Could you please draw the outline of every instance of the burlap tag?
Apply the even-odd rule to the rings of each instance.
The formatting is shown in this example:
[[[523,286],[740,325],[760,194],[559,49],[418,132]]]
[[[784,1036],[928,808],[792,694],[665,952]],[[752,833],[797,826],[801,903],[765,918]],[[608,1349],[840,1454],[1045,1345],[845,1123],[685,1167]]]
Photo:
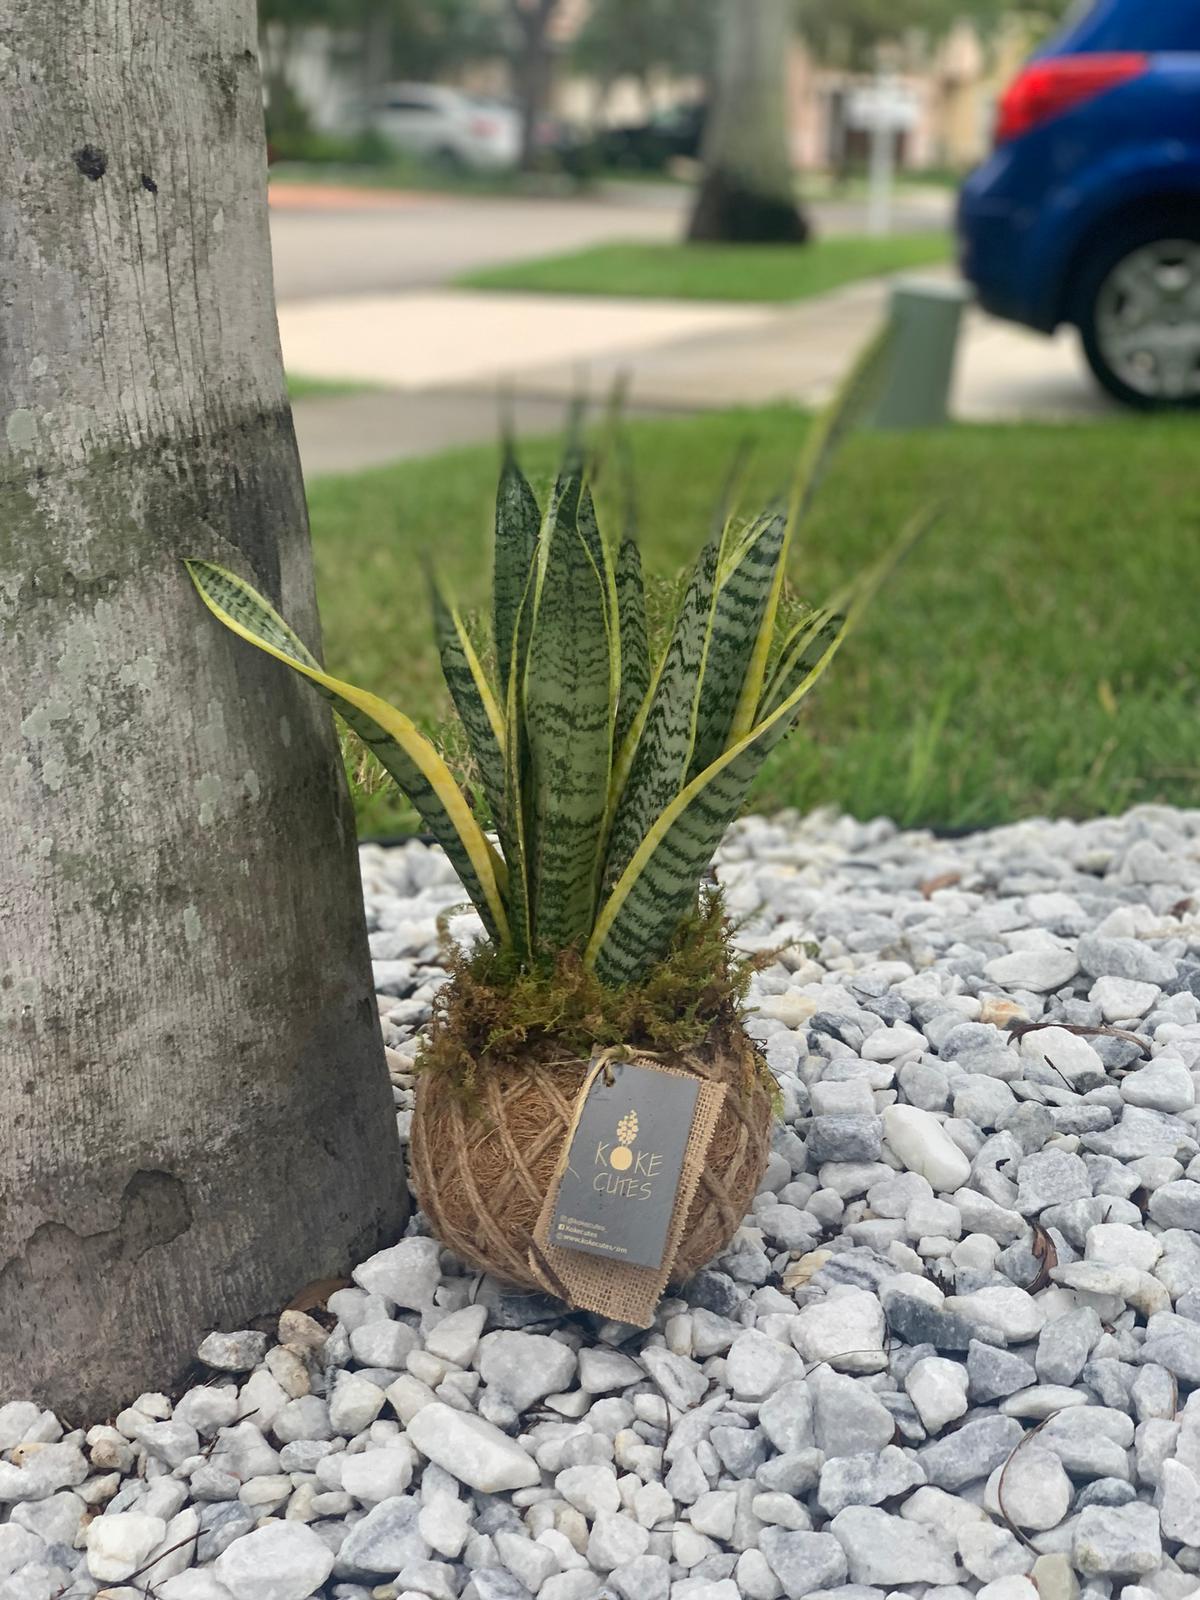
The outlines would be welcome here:
[[[549,1231],[558,1196],[559,1180],[553,1181],[534,1229],[528,1267],[546,1290],[574,1308],[595,1312],[613,1320],[644,1328],[650,1326],[671,1274],[687,1219],[723,1107],[727,1086],[703,1080],[700,1085],[661,1265],[656,1268],[629,1265],[549,1243]],[[641,1055],[631,1054],[628,1059],[635,1065],[687,1080],[693,1076]],[[586,1094],[591,1084],[591,1077],[581,1093]],[[575,1135],[573,1123],[567,1141]]]

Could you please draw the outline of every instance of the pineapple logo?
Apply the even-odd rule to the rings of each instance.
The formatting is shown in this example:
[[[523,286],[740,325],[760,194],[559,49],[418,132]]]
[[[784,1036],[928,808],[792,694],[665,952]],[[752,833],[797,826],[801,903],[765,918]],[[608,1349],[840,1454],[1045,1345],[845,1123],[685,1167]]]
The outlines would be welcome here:
[[[609,1157],[610,1166],[615,1170],[622,1172],[629,1169],[633,1161],[633,1155],[630,1147],[637,1138],[639,1127],[636,1111],[631,1110],[617,1125],[617,1138],[619,1142],[613,1149]]]

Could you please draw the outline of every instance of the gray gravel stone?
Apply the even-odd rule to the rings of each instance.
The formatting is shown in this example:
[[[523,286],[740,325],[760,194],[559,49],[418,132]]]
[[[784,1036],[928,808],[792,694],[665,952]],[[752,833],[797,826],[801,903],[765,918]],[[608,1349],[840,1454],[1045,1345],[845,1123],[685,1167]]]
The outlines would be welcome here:
[[[267,1344],[267,1336],[260,1332],[244,1330],[230,1333],[212,1332],[202,1341],[197,1351],[197,1360],[218,1370],[232,1372],[249,1372],[263,1361]]]
[[[1137,940],[1128,938],[1108,938],[1095,934],[1085,934],[1078,939],[1077,950],[1079,965],[1083,972],[1094,979],[1110,976],[1163,987],[1176,977],[1177,964]]]
[[[1081,1574],[1092,1577],[1133,1577],[1151,1573],[1158,1567],[1162,1556],[1159,1516],[1154,1507],[1139,1502],[1117,1507],[1089,1507],[1081,1512],[1075,1524],[1072,1549],[1073,1562]]]
[[[894,1446],[886,1446],[880,1452],[838,1457],[827,1461],[821,1472],[817,1497],[818,1506],[831,1518],[848,1506],[875,1506],[906,1493],[926,1482],[924,1471],[910,1454]]]
[[[832,1532],[845,1551],[851,1582],[892,1588],[905,1584],[946,1584],[956,1582],[957,1566],[953,1552],[934,1530],[886,1513],[873,1507],[853,1506],[837,1514],[831,1524]]]
[[[564,1390],[570,1385],[577,1369],[577,1358],[573,1349],[557,1340],[536,1334],[513,1331],[504,1331],[486,1335],[480,1342],[476,1359],[479,1372],[488,1388],[495,1391],[520,1414],[547,1395]]]
[[[923,1447],[917,1455],[928,1482],[944,1489],[957,1490],[974,1481],[986,1477],[1009,1456],[1023,1435],[1021,1424],[1014,1419],[1000,1416],[984,1416],[976,1420],[965,1422],[955,1433]]]
[[[339,1562],[346,1568],[368,1577],[394,1575],[409,1562],[428,1560],[432,1551],[418,1530],[420,1501],[409,1494],[382,1501],[351,1527],[339,1550]]]
[[[804,1600],[815,1591],[822,1591],[840,1584],[847,1574],[847,1558],[841,1542],[831,1534],[799,1532],[767,1527],[760,1536],[759,1547],[788,1600]]]

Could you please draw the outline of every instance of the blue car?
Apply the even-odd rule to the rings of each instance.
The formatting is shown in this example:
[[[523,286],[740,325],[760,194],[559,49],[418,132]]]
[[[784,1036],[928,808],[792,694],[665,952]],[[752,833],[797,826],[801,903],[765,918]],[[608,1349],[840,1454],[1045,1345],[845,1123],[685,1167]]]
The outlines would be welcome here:
[[[986,310],[1050,334],[1063,323],[1078,327],[1087,359],[1099,382],[1123,403],[1144,408],[1200,407],[1200,0],[1093,0],[1077,7],[1059,34],[1029,62],[1001,100],[994,155],[966,181],[959,203],[961,266]]]

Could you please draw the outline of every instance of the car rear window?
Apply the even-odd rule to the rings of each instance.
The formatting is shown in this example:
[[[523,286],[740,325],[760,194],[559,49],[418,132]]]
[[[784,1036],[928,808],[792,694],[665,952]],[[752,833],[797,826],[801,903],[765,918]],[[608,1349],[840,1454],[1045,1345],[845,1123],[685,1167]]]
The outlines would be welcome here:
[[[1066,24],[1048,50],[1054,54],[1077,50],[1088,52],[1122,50],[1157,52],[1200,52],[1200,0],[1089,0],[1084,0],[1068,16]]]

